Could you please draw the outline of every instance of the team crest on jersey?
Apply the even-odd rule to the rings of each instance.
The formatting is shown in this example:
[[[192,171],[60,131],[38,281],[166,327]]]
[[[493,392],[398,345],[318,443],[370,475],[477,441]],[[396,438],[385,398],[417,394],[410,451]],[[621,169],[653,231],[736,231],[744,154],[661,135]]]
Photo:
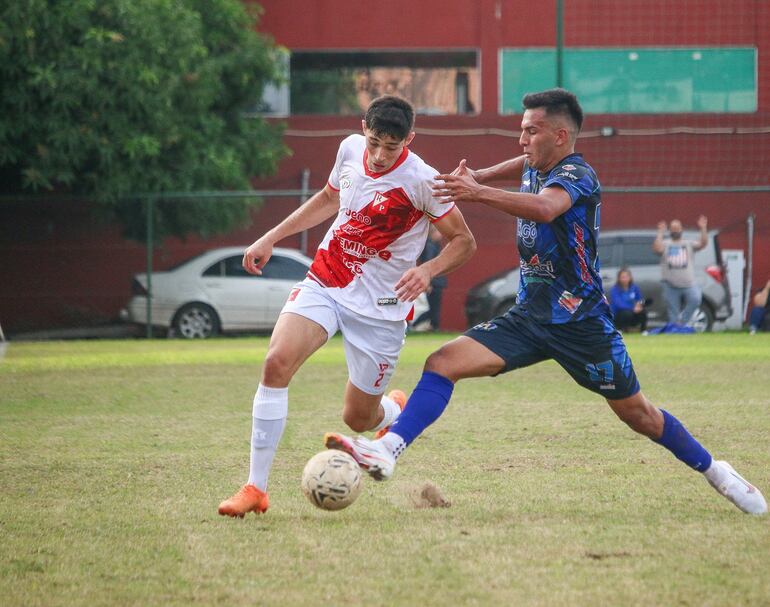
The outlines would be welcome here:
[[[389,204],[389,200],[386,196],[379,192],[376,192],[374,199],[372,200],[370,204],[373,211],[379,213],[387,213],[388,208]]]
[[[559,305],[565,309],[571,314],[575,313],[582,302],[582,298],[578,297],[574,295],[570,292],[566,290],[562,292],[558,301]]]

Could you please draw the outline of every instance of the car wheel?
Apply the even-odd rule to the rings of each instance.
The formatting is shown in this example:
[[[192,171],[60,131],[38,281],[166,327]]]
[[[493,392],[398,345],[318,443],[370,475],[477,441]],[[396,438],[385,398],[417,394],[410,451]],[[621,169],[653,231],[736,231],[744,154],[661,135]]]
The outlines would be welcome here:
[[[198,303],[191,303],[183,306],[176,314],[172,324],[176,335],[187,339],[204,338],[210,337],[219,333],[220,327],[220,322],[215,310],[206,304]]]
[[[702,303],[699,308],[695,312],[691,321],[691,324],[697,333],[708,332],[712,330],[715,319],[714,313],[708,304]]]

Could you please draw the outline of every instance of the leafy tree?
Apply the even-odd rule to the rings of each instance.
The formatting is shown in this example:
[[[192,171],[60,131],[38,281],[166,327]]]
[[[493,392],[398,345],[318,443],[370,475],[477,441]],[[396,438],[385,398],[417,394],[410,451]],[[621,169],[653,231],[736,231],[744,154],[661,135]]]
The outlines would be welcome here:
[[[273,173],[287,150],[281,141],[281,128],[246,113],[259,100],[265,83],[280,80],[278,50],[272,40],[256,31],[259,7],[233,0],[5,0],[0,3],[0,189],[6,192],[41,191],[67,192],[90,198],[101,215],[121,222],[128,237],[144,238],[144,207],[130,197],[138,193],[249,188],[249,178]],[[156,209],[156,237],[225,231],[246,220],[252,200],[191,201],[161,203]]]

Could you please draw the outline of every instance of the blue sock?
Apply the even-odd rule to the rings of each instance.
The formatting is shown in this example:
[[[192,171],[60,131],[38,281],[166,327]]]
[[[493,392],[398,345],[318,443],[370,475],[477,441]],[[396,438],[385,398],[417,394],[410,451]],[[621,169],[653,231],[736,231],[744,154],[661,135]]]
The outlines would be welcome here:
[[[712,457],[675,417],[666,411],[661,409],[664,419],[664,428],[661,438],[654,441],[668,449],[680,460],[695,470],[702,472],[708,469],[712,461]]]
[[[447,405],[452,393],[454,385],[450,380],[438,374],[429,371],[425,371],[411,395],[404,409],[390,428],[390,431],[402,437],[407,445],[411,444],[425,429],[440,417]]]

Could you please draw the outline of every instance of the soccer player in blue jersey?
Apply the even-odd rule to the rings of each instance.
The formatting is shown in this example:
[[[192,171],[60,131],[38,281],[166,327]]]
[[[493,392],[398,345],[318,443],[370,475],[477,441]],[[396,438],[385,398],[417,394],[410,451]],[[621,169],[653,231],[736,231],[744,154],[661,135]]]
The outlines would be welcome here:
[[[326,446],[349,452],[372,477],[381,481],[392,476],[396,460],[407,446],[445,410],[456,382],[464,378],[493,376],[553,358],[579,384],[605,398],[615,414],[632,429],[663,446],[691,468],[702,473],[711,485],[745,513],[765,514],[768,507],[760,491],[740,476],[727,462],[715,460],[672,414],[653,405],[642,393],[620,332],[616,330],[602,286],[597,250],[600,221],[601,188],[595,172],[574,149],[584,116],[576,97],[564,89],[553,89],[524,96],[520,143],[524,154],[486,169],[471,170],[464,159],[451,175],[438,175],[433,195],[450,202],[483,204],[518,218],[517,242],[521,260],[521,278],[517,303],[506,313],[474,327],[428,356],[421,378],[400,415],[380,440],[330,433],[325,436]],[[519,193],[483,185],[496,179],[522,177]]]

